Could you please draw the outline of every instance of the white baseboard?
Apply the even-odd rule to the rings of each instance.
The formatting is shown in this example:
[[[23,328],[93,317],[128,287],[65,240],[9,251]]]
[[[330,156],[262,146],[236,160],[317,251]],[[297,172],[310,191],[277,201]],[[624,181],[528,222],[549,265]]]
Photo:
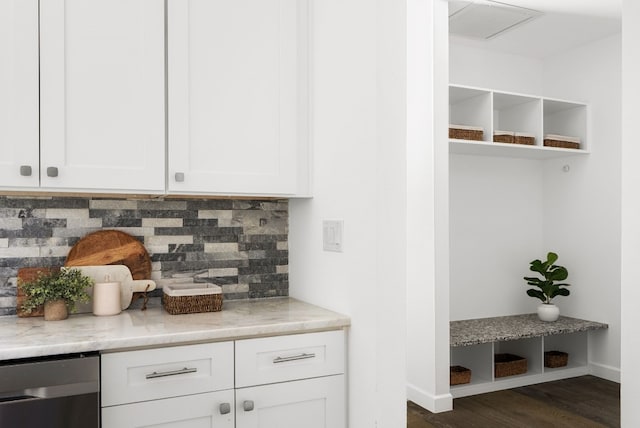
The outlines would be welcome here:
[[[438,395],[431,394],[411,384],[407,384],[407,399],[424,408],[433,413],[438,413],[453,410],[453,398],[450,393]]]
[[[620,368],[610,366],[591,362],[589,364],[589,373],[594,376],[618,383],[622,382],[621,381],[621,373]]]

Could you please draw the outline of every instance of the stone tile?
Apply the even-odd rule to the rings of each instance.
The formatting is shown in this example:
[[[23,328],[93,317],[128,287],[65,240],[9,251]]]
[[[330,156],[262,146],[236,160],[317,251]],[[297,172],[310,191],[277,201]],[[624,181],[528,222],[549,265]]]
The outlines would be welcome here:
[[[137,237],[153,237],[154,232],[154,228],[140,227],[114,227],[113,230],[117,230],[131,235]]]
[[[209,253],[238,253],[238,243],[204,243],[204,252]]]
[[[16,217],[14,218],[0,218],[0,229],[17,230],[23,229],[22,228],[23,223],[22,219]]]
[[[96,218],[68,218],[66,221],[66,226],[69,228],[100,228],[103,226],[102,219]]]
[[[9,246],[9,239],[7,238],[0,238],[0,248],[8,248]]]
[[[66,257],[68,254],[71,248],[67,246],[63,246],[61,247],[39,247],[39,257]]]
[[[143,226],[143,221],[139,218],[116,217],[110,216],[96,218],[101,221],[104,228],[138,228],[143,227],[143,229],[150,229]]]
[[[220,268],[218,269],[209,269],[208,272],[208,276],[213,277],[238,276],[238,268]]]
[[[89,209],[114,210],[136,210],[138,207],[138,201],[132,200],[94,200],[89,201]]]
[[[223,293],[225,294],[230,293],[247,293],[249,290],[249,285],[247,284],[224,284],[222,285],[221,285]]]
[[[187,210],[187,201],[173,200],[140,200],[137,205],[137,209],[142,210],[166,211],[167,210],[175,211],[180,210]]]
[[[178,244],[193,244],[193,236],[189,235],[181,236],[183,235],[165,235],[161,236],[145,236],[145,245],[155,246],[159,245]]]
[[[288,251],[288,241],[278,241],[277,244],[277,250],[281,250]]]
[[[143,227],[151,227],[155,228],[160,227],[179,228],[183,226],[183,219],[179,218],[144,218],[140,220]]]
[[[288,265],[277,265],[276,268],[276,273],[281,274],[288,274],[289,272]]]
[[[73,218],[80,219],[89,218],[89,209],[80,209],[58,208],[47,208],[46,210],[45,217],[51,219],[64,219]]]
[[[11,247],[9,248],[0,248],[0,258],[9,259],[21,258],[38,257],[40,256],[39,247]]]
[[[202,200],[189,199],[187,202],[187,210],[231,210],[233,207],[233,201],[229,199],[210,199]]]
[[[83,237],[90,233],[97,231],[102,229],[100,228],[77,228],[73,229],[61,228],[57,227],[52,229],[52,236],[57,238],[68,237]]]

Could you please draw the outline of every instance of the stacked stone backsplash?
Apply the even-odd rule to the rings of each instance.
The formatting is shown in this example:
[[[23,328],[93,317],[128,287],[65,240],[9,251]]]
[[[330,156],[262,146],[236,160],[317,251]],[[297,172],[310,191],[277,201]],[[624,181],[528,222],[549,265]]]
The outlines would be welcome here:
[[[210,200],[187,199],[147,200],[61,197],[14,197],[0,196],[0,315],[15,315],[16,276],[20,267],[62,266],[71,247],[81,238],[89,233],[103,229],[120,230],[136,237],[144,244],[152,259],[152,277],[160,288],[164,284],[174,282],[211,282],[222,286],[225,299],[261,298],[288,295],[288,202],[284,200],[273,201],[220,199]]]

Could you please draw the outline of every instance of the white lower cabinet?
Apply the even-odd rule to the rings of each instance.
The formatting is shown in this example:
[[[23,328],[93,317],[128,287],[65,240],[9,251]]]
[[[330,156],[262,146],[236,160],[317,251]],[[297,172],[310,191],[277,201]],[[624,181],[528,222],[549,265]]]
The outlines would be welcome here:
[[[220,428],[298,428],[346,428],[345,381],[345,337],[342,330],[202,344],[178,346],[156,349],[115,352],[102,355],[102,428],[164,427],[189,428],[211,427]]]
[[[110,407],[102,409],[102,428],[134,428],[151,427],[174,428],[234,428],[234,419],[233,404],[234,394],[233,390],[223,391],[185,396]]]
[[[307,428],[344,428],[346,415],[344,393],[345,389],[344,375],[336,375],[318,378],[245,388],[236,390],[236,419],[238,428],[298,428],[303,426]]]

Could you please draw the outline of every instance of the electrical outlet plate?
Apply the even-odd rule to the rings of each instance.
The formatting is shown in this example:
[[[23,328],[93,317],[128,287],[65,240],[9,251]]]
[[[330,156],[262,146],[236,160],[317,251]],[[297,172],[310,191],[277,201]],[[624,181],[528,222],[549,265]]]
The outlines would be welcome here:
[[[343,250],[343,220],[323,220],[323,248],[325,251],[342,252]]]

